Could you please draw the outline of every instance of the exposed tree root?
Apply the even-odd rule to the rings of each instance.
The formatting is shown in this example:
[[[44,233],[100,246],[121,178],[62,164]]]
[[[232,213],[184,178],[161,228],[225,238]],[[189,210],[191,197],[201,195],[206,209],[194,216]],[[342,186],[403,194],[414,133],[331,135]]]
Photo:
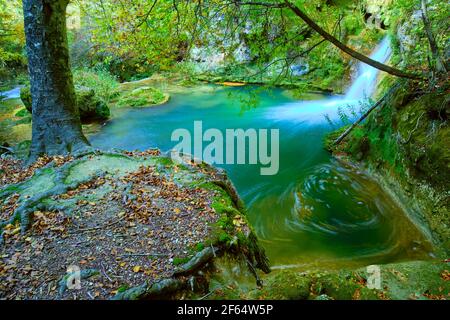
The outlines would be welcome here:
[[[32,213],[38,210],[46,210],[50,211],[67,209],[63,206],[45,205],[42,200],[55,196],[60,195],[75,189],[80,185],[96,177],[102,176],[104,172],[98,172],[91,176],[86,176],[86,178],[72,183],[66,183],[72,168],[84,162],[89,160],[84,157],[92,155],[92,156],[101,154],[107,156],[120,156],[129,159],[133,158],[121,152],[114,151],[104,152],[90,148],[81,150],[73,155],[74,160],[64,164],[55,171],[55,177],[52,182],[54,186],[48,190],[38,193],[29,198],[24,200],[7,221],[0,221],[0,245],[3,244],[3,229],[6,225],[15,223],[19,220],[22,234],[28,231],[32,223]],[[12,186],[6,186],[0,193],[0,198],[5,198],[18,191],[13,188],[7,188]],[[42,168],[36,170],[32,178],[37,177],[45,170],[55,168],[55,163],[51,162]],[[13,185],[19,188],[29,182],[27,180]]]

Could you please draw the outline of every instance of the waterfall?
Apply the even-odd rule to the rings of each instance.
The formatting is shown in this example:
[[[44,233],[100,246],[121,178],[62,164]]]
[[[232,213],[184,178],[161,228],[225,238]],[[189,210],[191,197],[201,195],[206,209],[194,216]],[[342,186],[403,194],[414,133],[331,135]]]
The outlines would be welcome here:
[[[379,73],[379,70],[362,62],[359,62],[357,70],[357,76],[348,90],[347,90],[345,98],[347,100],[360,100],[372,96],[375,90],[377,77]],[[391,50],[389,40],[387,36],[386,36],[377,47],[373,53],[371,54],[370,58],[381,63],[385,63],[389,58],[391,54]]]
[[[380,70],[372,67],[362,62],[358,62],[357,71],[354,80],[344,96],[330,96],[320,100],[304,101],[298,101],[277,106],[267,111],[267,118],[277,121],[292,121],[298,124],[306,122],[311,123],[325,122],[325,115],[330,119],[334,120],[339,118],[339,107],[352,106],[357,110],[361,100],[372,96],[376,88],[377,80]],[[390,57],[391,51],[389,38],[386,35],[370,56],[370,58],[384,64]]]

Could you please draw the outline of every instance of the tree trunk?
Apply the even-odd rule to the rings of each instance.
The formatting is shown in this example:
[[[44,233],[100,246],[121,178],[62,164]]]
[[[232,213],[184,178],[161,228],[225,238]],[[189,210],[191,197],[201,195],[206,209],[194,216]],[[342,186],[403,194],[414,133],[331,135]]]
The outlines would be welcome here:
[[[32,101],[32,143],[30,151],[30,159],[34,160],[38,156],[44,154],[53,155],[71,152],[89,145],[83,134],[77,105],[72,75],[69,64],[69,55],[66,28],[66,10],[69,0],[23,0],[24,19]]]
[[[395,68],[386,65],[376,61],[352,49],[341,42],[319,26],[311,19],[301,10],[296,6],[289,1],[285,0],[286,5],[299,17],[308,25],[325,39],[331,42],[337,47],[354,58],[367,64],[375,68],[388,73],[392,75],[404,78],[417,79],[421,79],[422,77],[418,75],[405,72]]]
[[[429,43],[432,55],[432,58],[434,65],[435,68],[438,73],[444,73],[447,71],[442,59],[441,58],[437,44],[434,36],[432,31],[431,24],[428,18],[426,0],[421,0],[421,4],[422,18]]]

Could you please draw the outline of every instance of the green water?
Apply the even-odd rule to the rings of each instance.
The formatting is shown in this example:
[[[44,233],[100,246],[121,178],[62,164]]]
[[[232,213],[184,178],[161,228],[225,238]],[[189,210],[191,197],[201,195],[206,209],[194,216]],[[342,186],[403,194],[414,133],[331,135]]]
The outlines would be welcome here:
[[[364,173],[355,168],[347,167],[332,159],[322,146],[322,137],[330,128],[324,117],[325,112],[335,118],[337,107],[343,100],[339,97],[327,97],[314,101],[296,101],[280,89],[259,93],[258,107],[242,112],[239,97],[245,96],[244,88],[204,86],[174,93],[168,104],[151,108],[118,110],[113,118],[97,135],[90,137],[94,146],[105,148],[117,148],[131,150],[157,147],[164,151],[170,150],[176,143],[170,140],[173,129],[184,128],[192,131],[194,121],[203,120],[203,129],[216,128],[222,130],[240,128],[255,128],[280,129],[280,165],[278,174],[271,176],[260,176],[260,165],[218,165],[225,169],[247,206],[249,219],[261,240],[274,268],[310,265],[323,266],[343,264],[362,264],[377,263],[414,258],[424,258],[429,255],[430,247],[425,239],[390,197],[372,180]]]

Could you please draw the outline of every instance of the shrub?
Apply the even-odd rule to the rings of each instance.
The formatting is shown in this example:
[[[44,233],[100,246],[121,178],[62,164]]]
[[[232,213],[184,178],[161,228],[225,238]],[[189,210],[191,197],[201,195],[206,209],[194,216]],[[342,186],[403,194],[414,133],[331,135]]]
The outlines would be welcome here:
[[[76,86],[86,87],[94,90],[97,97],[98,97],[107,103],[113,98],[118,95],[118,90],[119,84],[116,78],[107,71],[83,68],[81,69],[74,69],[73,74],[74,82]]]

